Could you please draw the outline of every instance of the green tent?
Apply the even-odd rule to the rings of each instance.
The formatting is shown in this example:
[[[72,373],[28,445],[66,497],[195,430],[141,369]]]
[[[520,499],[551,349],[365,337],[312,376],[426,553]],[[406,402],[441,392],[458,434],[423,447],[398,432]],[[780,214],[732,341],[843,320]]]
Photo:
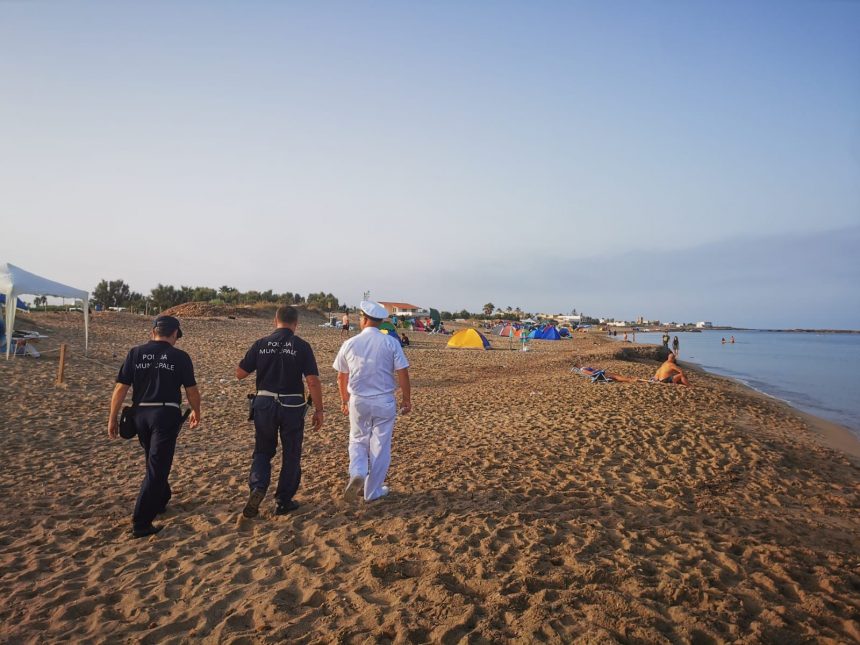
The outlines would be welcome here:
[[[430,317],[432,321],[434,330],[438,330],[441,325],[441,317],[439,311],[430,307]]]
[[[380,324],[379,328],[382,333],[385,333],[393,337],[399,341],[401,340],[393,324],[389,321],[385,321]]]

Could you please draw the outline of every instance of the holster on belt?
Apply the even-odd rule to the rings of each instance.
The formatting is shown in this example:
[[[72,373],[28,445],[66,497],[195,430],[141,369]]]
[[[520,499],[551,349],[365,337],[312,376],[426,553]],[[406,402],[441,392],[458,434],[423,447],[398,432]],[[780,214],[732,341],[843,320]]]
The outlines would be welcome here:
[[[250,393],[247,396],[249,409],[248,416],[248,421],[254,421],[254,402],[256,398],[256,394]]]
[[[133,418],[134,414],[138,408],[135,404],[132,406],[124,406],[122,409],[119,421],[119,435],[125,439],[133,439],[137,434],[137,429]]]

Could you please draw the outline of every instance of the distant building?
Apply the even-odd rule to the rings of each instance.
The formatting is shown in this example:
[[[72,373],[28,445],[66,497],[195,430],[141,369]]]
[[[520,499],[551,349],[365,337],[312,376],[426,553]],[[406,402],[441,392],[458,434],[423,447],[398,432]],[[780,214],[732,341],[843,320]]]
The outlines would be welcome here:
[[[580,323],[582,320],[582,315],[576,314],[578,315],[564,315],[558,314],[557,318],[565,322],[570,323]]]
[[[712,328],[713,326],[712,322],[708,321],[702,321],[695,324],[696,328]]]
[[[379,304],[383,305],[389,313],[390,315],[399,316],[414,316],[422,311],[422,308],[416,305],[400,302],[395,302],[379,301]]]

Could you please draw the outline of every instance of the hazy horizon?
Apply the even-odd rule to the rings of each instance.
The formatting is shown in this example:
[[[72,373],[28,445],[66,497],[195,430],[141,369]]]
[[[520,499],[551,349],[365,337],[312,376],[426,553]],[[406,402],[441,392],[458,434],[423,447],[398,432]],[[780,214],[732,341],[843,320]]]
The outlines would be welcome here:
[[[479,311],[485,302],[532,311],[577,311],[620,319],[651,318],[768,328],[800,327],[860,329],[860,262],[855,251],[860,240],[860,3],[795,2],[705,4],[575,3],[464,5],[453,3],[202,4],[0,3],[0,78],[7,100],[0,102],[1,261],[91,291],[100,279],[122,279],[144,294],[158,283],[297,292],[330,292],[352,306],[367,289],[374,298],[453,310]]]

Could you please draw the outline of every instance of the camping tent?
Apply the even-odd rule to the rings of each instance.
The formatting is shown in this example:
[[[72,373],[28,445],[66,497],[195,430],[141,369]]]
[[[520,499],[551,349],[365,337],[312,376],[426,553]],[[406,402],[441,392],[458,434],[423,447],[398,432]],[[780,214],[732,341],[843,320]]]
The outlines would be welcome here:
[[[429,313],[430,311],[430,317],[433,323],[432,330],[439,330],[441,323],[441,316],[438,310],[434,309],[435,308],[430,308]]]
[[[495,334],[500,335],[498,336],[508,337],[512,336],[512,332],[515,330],[511,324],[507,324],[503,326],[500,326],[496,329],[493,330]]]
[[[21,294],[34,295],[41,295],[83,300],[83,307],[85,338],[85,351],[88,350],[89,298],[89,293],[39,276],[24,270],[12,264],[5,263],[0,265],[0,292],[4,293],[8,302],[13,302],[16,297]],[[6,322],[7,334],[11,337],[15,319],[16,307],[6,306]],[[11,352],[11,343],[7,343],[6,354],[7,361]]]
[[[542,340],[560,340],[560,336],[559,333],[554,325],[547,325],[542,331],[538,332],[535,338]]]
[[[399,341],[401,340],[393,324],[389,321],[385,321],[380,324],[379,328],[381,332],[387,334],[391,336],[395,339]]]
[[[455,332],[447,344],[447,347],[455,348],[474,349],[491,349],[490,344],[486,337],[475,329],[469,328]]]
[[[16,308],[25,311],[29,311],[29,306],[23,301],[19,298],[16,298]],[[6,301],[6,296],[4,293],[0,293],[0,305],[5,305]]]

